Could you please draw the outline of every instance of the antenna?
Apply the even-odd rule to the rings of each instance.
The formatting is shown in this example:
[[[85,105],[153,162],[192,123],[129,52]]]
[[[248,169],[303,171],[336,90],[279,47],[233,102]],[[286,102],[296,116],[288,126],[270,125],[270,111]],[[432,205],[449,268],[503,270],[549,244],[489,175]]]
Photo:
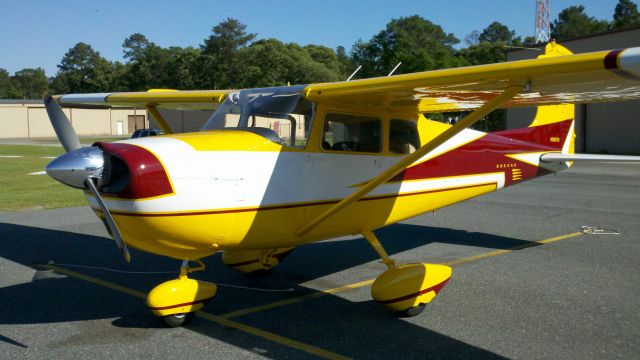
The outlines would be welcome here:
[[[346,81],[350,81],[355,74],[362,68],[362,65],[360,65],[348,78]]]
[[[550,0],[536,0],[536,7],[535,30],[535,37],[537,43],[545,43],[550,41]]]
[[[402,63],[403,62],[399,62],[391,71],[387,76],[388,77],[392,75]]]

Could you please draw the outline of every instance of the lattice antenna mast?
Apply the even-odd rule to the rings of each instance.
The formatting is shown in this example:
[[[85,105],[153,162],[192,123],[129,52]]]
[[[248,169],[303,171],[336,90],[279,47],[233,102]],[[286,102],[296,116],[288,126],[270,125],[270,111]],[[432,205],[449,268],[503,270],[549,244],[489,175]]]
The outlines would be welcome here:
[[[550,41],[550,0],[536,0],[536,9],[535,32],[536,43],[545,43]]]

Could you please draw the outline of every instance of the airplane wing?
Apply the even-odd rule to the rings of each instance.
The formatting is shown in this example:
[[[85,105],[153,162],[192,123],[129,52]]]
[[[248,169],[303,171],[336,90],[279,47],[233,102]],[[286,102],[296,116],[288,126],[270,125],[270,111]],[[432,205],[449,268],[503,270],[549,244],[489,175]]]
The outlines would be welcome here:
[[[144,92],[98,93],[80,94],[73,94],[54,96],[54,98],[61,106],[78,107],[120,107],[165,108],[185,110],[214,109],[224,100],[226,96],[232,90],[207,90],[185,91],[157,89]]]
[[[501,108],[565,103],[605,102],[640,99],[640,48],[597,52],[573,55],[561,45],[549,43],[544,56],[535,59],[439,70],[377,78],[310,85],[305,90],[306,97],[312,101],[376,107],[400,111],[404,109],[411,112],[439,112],[475,110],[511,86],[523,86],[524,90],[500,106]]]
[[[377,78],[331,83],[314,84],[305,88],[305,96],[311,101],[395,111],[418,112],[439,112],[473,110],[472,112],[411,154],[406,156],[355,191],[310,221],[297,232],[296,236],[304,236],[320,223],[361,198],[402,171],[415,162],[495,109],[522,106],[631,100],[640,98],[640,48],[597,52],[573,55],[568,49],[552,42],[547,45],[545,54],[536,59],[440,70]]]

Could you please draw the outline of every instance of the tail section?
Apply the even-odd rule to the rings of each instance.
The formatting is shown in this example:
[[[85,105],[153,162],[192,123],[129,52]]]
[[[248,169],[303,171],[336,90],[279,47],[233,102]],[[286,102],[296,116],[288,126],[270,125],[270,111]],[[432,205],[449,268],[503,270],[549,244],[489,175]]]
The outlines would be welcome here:
[[[546,130],[545,133],[549,138],[549,142],[558,144],[562,138],[562,147],[558,149],[564,154],[573,154],[575,151],[575,134],[574,130],[575,108],[575,104],[562,104],[558,105],[547,105],[537,107],[537,111],[534,119],[528,127],[533,128],[545,126]],[[545,53],[537,57],[544,58],[569,55],[573,54],[570,50],[552,41],[545,46]],[[546,125],[568,122],[571,121],[568,130],[566,126],[550,127],[554,130],[549,130]]]

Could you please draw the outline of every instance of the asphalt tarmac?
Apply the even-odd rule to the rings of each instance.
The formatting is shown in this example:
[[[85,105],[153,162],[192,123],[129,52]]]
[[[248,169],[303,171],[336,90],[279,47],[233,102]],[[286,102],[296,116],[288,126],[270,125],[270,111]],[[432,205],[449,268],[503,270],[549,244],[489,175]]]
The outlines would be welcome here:
[[[370,282],[385,269],[367,243],[360,237],[343,238],[299,247],[266,278],[247,278],[222,265],[218,254],[205,260],[208,268],[195,276],[221,284],[217,297],[185,328],[165,329],[146,307],[143,294],[175,274],[124,273],[80,267],[76,265],[140,272],[177,272],[180,262],[132,250],[132,264],[125,264],[97,218],[86,208],[80,208],[0,214],[0,357],[4,359],[25,358],[191,358],[319,358],[572,359],[637,359],[640,348],[640,164],[582,164],[564,173],[535,180],[376,231],[384,246],[399,263],[417,262],[448,263],[455,268],[451,281],[419,317],[400,319],[370,299]],[[619,231],[619,235],[580,233],[581,225]]]

